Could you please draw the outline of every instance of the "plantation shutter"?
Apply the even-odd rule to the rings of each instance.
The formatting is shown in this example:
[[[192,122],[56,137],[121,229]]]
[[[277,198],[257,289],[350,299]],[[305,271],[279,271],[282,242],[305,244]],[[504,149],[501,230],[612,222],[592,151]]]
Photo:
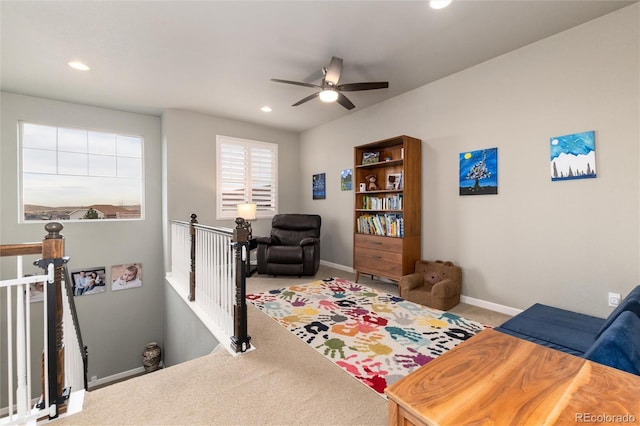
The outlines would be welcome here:
[[[217,135],[217,144],[217,219],[232,219],[237,216],[236,205],[240,203],[256,203],[258,217],[271,217],[277,213],[277,144],[254,141]]]

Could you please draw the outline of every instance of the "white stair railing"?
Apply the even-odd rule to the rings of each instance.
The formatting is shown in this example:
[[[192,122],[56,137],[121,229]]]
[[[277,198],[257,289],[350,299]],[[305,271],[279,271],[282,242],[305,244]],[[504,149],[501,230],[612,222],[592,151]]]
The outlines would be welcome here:
[[[233,229],[207,226],[198,224],[194,213],[189,222],[175,220],[171,222],[171,257],[172,261],[171,270],[167,275],[168,281],[189,305],[192,310],[223,346],[233,355],[251,349],[249,342],[250,338],[246,334],[246,303],[244,299],[245,276],[244,272],[247,259],[247,246],[233,241],[234,235]]]
[[[81,411],[86,383],[86,349],[83,345],[70,282],[65,265],[69,259],[64,256],[64,238],[59,232],[64,228],[60,223],[51,222],[44,227],[48,232],[42,243],[29,243],[0,245],[0,257],[12,256],[17,258],[17,278],[0,281],[0,291],[6,300],[7,388],[5,407],[0,407],[0,426],[32,424],[44,417],[52,419],[62,414],[69,414]],[[35,296],[44,303],[35,305],[33,309],[42,309],[43,326],[42,359],[32,365],[31,336],[31,304]],[[46,275],[24,277],[22,255],[39,255],[43,257],[34,263],[47,271]],[[32,371],[38,371],[39,380],[33,379],[39,383],[38,389],[32,389]],[[42,284],[42,291],[37,289],[37,284]],[[4,389],[0,389],[0,396],[4,395]],[[32,403],[40,396],[37,404]],[[32,291],[31,284],[38,291]]]
[[[48,400],[42,408],[31,408],[32,391],[31,384],[32,371],[31,366],[31,338],[30,285],[47,282],[54,282],[54,267],[52,263],[48,266],[48,275],[40,275],[23,277],[23,261],[22,256],[16,256],[17,264],[18,278],[0,281],[0,287],[6,294],[7,352],[7,385],[6,394],[8,398],[7,407],[0,413],[0,425],[17,425],[33,423],[39,418],[48,415]],[[44,339],[45,357],[45,369],[47,362],[47,344],[45,335]],[[44,315],[44,328],[46,331],[46,303],[43,303]],[[43,286],[45,301],[46,297],[47,286]],[[13,313],[13,307],[15,307],[15,317]],[[14,376],[16,381],[14,386]]]

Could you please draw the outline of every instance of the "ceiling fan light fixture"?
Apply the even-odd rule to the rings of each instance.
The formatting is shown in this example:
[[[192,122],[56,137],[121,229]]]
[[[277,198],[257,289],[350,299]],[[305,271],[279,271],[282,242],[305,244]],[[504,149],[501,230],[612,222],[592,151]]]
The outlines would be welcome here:
[[[438,10],[438,9],[442,9],[448,6],[452,1],[453,0],[430,0],[429,4],[431,8]]]
[[[326,102],[335,102],[338,98],[338,93],[336,90],[332,89],[324,89],[319,93],[319,97],[321,101]]]

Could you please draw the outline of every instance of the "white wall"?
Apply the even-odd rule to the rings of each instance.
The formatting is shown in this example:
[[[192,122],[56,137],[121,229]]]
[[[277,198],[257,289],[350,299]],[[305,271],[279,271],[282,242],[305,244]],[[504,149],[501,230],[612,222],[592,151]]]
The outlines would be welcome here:
[[[639,262],[639,73],[639,8],[637,4],[484,63],[323,126],[301,134],[301,211],[323,216],[322,260],[352,267],[353,192],[339,190],[339,171],[353,166],[353,146],[402,134],[418,137],[423,140],[423,258],[452,260],[464,269],[463,295],[521,309],[540,302],[602,316],[608,315],[607,291],[626,293],[638,284]],[[550,182],[549,138],[589,130],[596,130],[597,179]],[[458,196],[458,153],[498,146],[499,168],[499,195]],[[327,200],[311,200],[311,175],[318,172],[327,172]]]
[[[163,286],[161,192],[159,183],[161,179],[161,129],[159,117],[117,111],[2,92],[0,102],[1,111],[0,156],[1,171],[0,193],[0,240],[1,244],[41,241],[45,234],[44,223],[18,223],[17,122],[23,120],[47,124],[104,130],[144,136],[144,166],[146,216],[144,220],[122,221],[63,222],[66,252],[70,259],[68,269],[73,270],[88,267],[106,267],[109,276],[111,266],[134,262],[143,263],[143,284],[141,288],[112,292],[109,287],[105,293],[75,298],[84,341],[89,349],[89,376],[105,377],[142,367],[141,354],[148,342],[157,341],[162,345],[162,314]],[[15,278],[15,259],[2,259],[1,279]],[[39,352],[34,349],[35,365],[39,363]],[[34,389],[39,389],[37,373],[34,377]],[[26,267],[25,273],[36,272]]]

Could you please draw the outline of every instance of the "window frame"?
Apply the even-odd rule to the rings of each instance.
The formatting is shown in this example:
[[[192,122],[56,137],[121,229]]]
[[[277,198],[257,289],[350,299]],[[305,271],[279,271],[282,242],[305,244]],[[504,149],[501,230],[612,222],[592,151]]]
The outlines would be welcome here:
[[[139,180],[139,192],[140,212],[139,217],[113,217],[97,219],[101,222],[110,221],[141,221],[145,219],[145,139],[143,135],[133,133],[69,125],[46,123],[40,121],[26,120],[18,120],[17,126],[18,164],[17,171],[18,201],[17,205],[18,215],[18,223],[41,223],[53,220],[58,220],[64,223],[73,222],[95,222],[95,219],[74,218],[30,219],[25,219],[25,172],[34,174],[37,172],[25,171],[25,149],[40,149],[55,152],[56,156],[56,168],[59,160],[57,157],[59,153],[69,153],[59,149],[59,129],[86,132],[88,143],[90,133],[113,135],[117,137],[140,139],[140,177],[123,175],[119,177],[117,171],[115,175],[91,174],[89,170],[90,157],[102,155],[108,157],[113,157],[116,164],[119,159],[125,160],[139,157],[116,154],[111,155],[100,153],[91,153],[87,147],[87,152],[78,153],[87,157],[87,174],[65,173],[41,173],[44,174],[62,176],[72,176],[100,179],[123,177],[122,178]],[[24,138],[25,134],[24,125],[41,126],[55,128],[56,134],[56,148],[52,149],[25,147]],[[111,202],[105,201],[104,203],[98,202],[83,207],[90,207],[103,204],[116,206],[118,205]]]
[[[254,202],[257,204],[256,215],[256,219],[271,218],[277,214],[279,209],[278,194],[278,144],[223,135],[216,135],[216,220],[234,220],[237,216],[236,211],[225,210],[223,186],[225,180],[222,174],[224,167],[225,169],[222,147],[225,144],[244,148],[246,152],[244,161],[245,173],[244,179],[243,198],[239,203],[249,203]],[[270,201],[271,207],[266,207],[262,205],[254,199],[255,195],[252,191],[253,185],[255,181],[250,170],[251,168],[251,153],[252,149],[271,150],[271,162],[272,166],[271,175],[272,195]]]

